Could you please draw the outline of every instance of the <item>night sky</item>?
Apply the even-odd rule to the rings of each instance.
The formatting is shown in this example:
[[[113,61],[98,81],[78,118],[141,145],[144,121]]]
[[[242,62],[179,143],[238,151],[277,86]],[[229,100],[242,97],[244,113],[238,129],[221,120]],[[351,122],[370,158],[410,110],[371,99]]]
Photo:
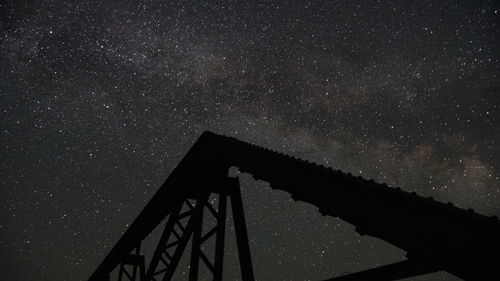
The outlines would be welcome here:
[[[210,130],[379,181],[488,215],[500,215],[500,3],[493,1],[175,1],[3,1],[0,5],[0,180],[0,272],[2,280],[86,280],[202,132]],[[352,226],[332,217],[322,217],[313,206],[290,200],[290,194],[271,190],[265,183],[256,181],[244,174],[241,181],[256,280],[318,280],[402,260],[404,252],[380,240],[356,235]],[[237,266],[230,242],[226,280],[235,279]],[[449,274],[440,273],[413,280],[458,280]]]

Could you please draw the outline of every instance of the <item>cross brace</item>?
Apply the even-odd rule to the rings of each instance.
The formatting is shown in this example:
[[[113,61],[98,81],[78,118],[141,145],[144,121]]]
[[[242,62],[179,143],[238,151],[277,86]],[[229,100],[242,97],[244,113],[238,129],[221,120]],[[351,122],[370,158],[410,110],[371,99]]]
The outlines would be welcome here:
[[[122,260],[118,275],[118,281],[122,281],[126,279],[133,281],[171,281],[187,245],[191,238],[191,255],[189,271],[189,281],[198,280],[200,260],[204,263],[212,275],[214,281],[222,281],[225,233],[227,214],[227,204],[229,199],[231,203],[241,272],[243,281],[253,281],[254,277],[240,187],[238,178],[227,178],[216,182],[216,187],[197,196],[189,196],[181,195],[175,202],[169,215],[148,268],[145,273],[144,256],[140,254],[140,247],[136,247],[135,254],[130,254]],[[215,218],[215,225],[209,227],[207,232],[203,234],[204,214],[205,210]],[[215,237],[215,250],[212,257],[203,251],[202,245]],[[218,194],[218,205],[215,206],[214,201],[208,201],[211,194]],[[125,269],[128,264],[133,266],[131,273]]]

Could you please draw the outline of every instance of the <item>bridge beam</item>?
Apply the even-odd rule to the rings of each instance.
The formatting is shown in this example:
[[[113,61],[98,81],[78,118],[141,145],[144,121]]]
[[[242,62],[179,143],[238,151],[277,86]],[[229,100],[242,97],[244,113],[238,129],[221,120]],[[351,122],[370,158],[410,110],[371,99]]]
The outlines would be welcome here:
[[[351,274],[324,280],[325,281],[365,281],[372,280],[383,281],[396,280],[436,272],[442,270],[441,267],[435,264],[429,264],[421,260],[410,259],[404,261],[382,266]]]

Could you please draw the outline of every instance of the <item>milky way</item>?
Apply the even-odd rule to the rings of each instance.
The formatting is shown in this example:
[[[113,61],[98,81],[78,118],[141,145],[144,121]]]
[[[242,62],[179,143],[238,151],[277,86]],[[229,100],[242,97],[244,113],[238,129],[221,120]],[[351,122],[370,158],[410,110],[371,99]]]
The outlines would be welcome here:
[[[395,186],[488,215],[500,215],[500,120],[499,3],[492,1],[180,1],[173,3],[165,1],[10,1],[0,4],[0,104],[1,108],[0,271],[4,280],[86,280],[201,133],[208,129]],[[243,174],[242,186],[257,280],[318,280],[404,259],[404,252],[378,240],[357,236],[352,227],[335,218],[320,216],[312,206],[291,201],[288,195],[271,189]],[[457,280],[451,275],[439,273],[418,280]],[[227,271],[228,280],[236,278],[235,266]],[[229,265],[238,264],[230,258]]]

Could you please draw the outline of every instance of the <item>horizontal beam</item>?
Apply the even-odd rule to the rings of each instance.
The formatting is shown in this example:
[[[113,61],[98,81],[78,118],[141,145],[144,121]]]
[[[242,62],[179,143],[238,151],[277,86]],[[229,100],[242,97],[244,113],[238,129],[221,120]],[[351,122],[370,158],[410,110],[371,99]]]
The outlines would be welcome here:
[[[404,261],[395,263],[374,268],[359,272],[330,279],[324,280],[325,281],[351,281],[374,280],[383,281],[396,280],[415,276],[424,274],[433,273],[442,270],[440,266],[433,264],[429,264],[420,260],[406,260]]]

